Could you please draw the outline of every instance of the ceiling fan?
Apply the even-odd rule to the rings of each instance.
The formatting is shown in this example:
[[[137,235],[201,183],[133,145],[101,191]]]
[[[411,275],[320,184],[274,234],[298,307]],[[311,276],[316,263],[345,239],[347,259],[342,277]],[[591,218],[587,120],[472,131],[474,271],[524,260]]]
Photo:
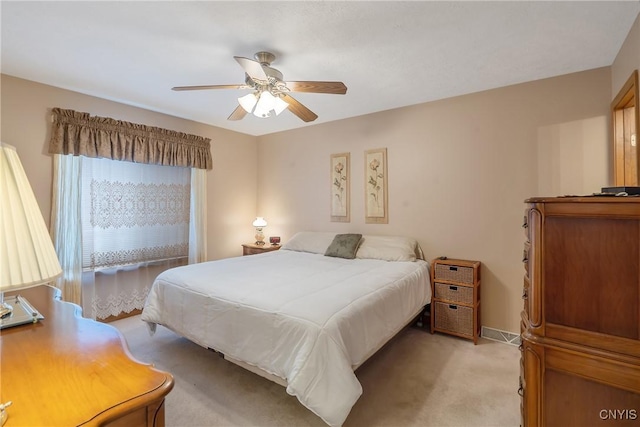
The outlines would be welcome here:
[[[313,121],[319,116],[291,96],[290,92],[324,93],[329,94],[345,94],[348,88],[341,82],[311,81],[284,81],[282,73],[269,65],[276,59],[274,54],[262,51],[254,55],[255,60],[237,56],[233,57],[243,68],[245,72],[245,84],[219,85],[184,86],[172,87],[173,91],[220,89],[253,89],[252,93],[238,98],[239,104],[227,120],[242,120],[246,114],[251,113],[258,117],[264,118],[279,114],[287,108],[294,114],[307,123]]]

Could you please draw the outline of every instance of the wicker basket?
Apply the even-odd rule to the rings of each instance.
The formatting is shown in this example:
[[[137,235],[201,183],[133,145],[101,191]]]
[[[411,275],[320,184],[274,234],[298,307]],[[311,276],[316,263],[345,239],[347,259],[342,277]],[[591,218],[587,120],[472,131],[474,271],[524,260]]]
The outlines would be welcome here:
[[[458,334],[469,336],[473,336],[473,308],[457,305],[452,305],[435,301],[435,328],[438,329],[454,332]]]
[[[434,286],[435,288],[435,298],[455,303],[469,304],[473,304],[474,301],[473,296],[473,287],[462,286],[440,283],[436,282]]]
[[[435,279],[446,280],[470,284],[474,284],[474,269],[470,267],[457,266],[442,264],[436,264],[435,269]]]

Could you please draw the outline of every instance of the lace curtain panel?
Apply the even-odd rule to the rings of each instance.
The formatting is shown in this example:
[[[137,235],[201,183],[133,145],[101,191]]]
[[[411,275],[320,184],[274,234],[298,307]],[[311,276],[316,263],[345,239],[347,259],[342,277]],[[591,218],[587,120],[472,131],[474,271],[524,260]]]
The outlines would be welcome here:
[[[83,269],[97,270],[184,257],[188,257],[190,201],[190,169],[186,168],[139,164],[102,159],[84,159],[82,171],[82,211]]]
[[[150,263],[146,265],[114,268],[97,271],[86,271],[82,273],[82,287],[83,291],[82,298],[83,316],[99,320],[142,309],[153,282],[158,275],[167,269],[188,264],[184,258],[160,263]]]
[[[170,265],[185,264],[189,253],[190,192],[191,169],[187,168],[140,164],[102,159],[84,158],[82,170],[82,251],[84,304],[90,306],[90,316],[101,319],[142,308],[155,275],[169,267],[166,261],[173,261]]]

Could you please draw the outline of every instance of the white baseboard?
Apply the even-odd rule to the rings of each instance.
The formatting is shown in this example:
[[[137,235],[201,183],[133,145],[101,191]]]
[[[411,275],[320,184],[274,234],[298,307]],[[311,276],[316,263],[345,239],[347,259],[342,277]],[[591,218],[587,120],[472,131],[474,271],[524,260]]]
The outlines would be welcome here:
[[[481,331],[481,336],[487,339],[504,343],[516,346],[519,346],[521,342],[520,334],[515,333],[482,326]]]

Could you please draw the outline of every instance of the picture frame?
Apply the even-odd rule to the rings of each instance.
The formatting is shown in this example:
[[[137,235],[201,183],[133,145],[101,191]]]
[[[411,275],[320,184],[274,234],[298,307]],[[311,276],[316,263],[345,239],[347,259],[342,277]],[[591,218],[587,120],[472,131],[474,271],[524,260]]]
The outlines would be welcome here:
[[[350,222],[350,153],[338,153],[330,155],[330,217],[332,222]]]
[[[365,223],[370,224],[388,224],[388,184],[387,161],[387,148],[365,150],[364,165],[365,174],[364,178],[365,192]]]

